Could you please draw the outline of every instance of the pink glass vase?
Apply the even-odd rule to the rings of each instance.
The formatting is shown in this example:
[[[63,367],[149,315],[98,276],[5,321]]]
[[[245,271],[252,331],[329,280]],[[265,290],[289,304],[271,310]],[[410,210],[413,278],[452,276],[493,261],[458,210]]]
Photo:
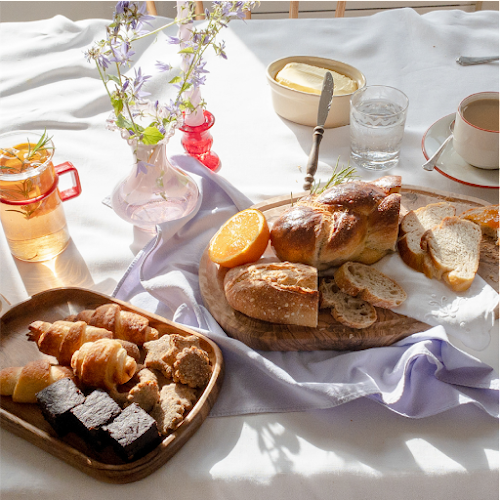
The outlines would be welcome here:
[[[187,153],[196,158],[204,165],[211,170],[215,172],[220,169],[220,160],[217,154],[211,150],[213,142],[213,138],[210,132],[211,127],[214,125],[215,119],[213,115],[208,110],[203,111],[205,121],[201,125],[195,126],[184,124],[180,129],[183,133],[181,143]]]
[[[166,142],[162,142],[155,145],[131,144],[134,158],[133,167],[129,175],[117,184],[111,196],[111,205],[115,212],[124,220],[145,231],[156,232],[156,225],[165,222],[179,219],[188,215],[195,209],[199,195],[198,187],[194,181],[187,173],[171,164],[168,159],[166,149]]]

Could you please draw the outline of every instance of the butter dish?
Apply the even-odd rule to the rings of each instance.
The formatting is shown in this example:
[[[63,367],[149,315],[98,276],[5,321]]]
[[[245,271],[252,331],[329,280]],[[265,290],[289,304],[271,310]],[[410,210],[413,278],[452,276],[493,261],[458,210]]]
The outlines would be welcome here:
[[[330,59],[310,56],[291,56],[286,58],[276,60],[267,67],[266,76],[271,89],[273,106],[277,114],[284,118],[296,123],[314,127],[316,124],[320,93],[315,90],[315,80],[322,79],[321,75],[327,70],[334,72],[334,80],[338,80],[347,77],[343,83],[341,92],[334,93],[330,110],[324,128],[333,128],[349,124],[350,98],[353,93],[367,84],[364,74],[356,68],[348,64]],[[281,72],[278,78],[282,83],[277,80],[277,74]],[[336,79],[335,74],[340,74]],[[318,68],[317,72],[313,68]]]

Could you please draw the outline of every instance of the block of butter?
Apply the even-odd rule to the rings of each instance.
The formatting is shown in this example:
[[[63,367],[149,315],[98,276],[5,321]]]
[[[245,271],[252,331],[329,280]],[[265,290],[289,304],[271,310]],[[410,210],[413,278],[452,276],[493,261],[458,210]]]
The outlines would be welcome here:
[[[343,95],[353,93],[358,87],[356,82],[347,76],[334,71],[302,63],[293,62],[288,64],[278,72],[275,78],[277,82],[290,88],[309,93],[317,94],[321,94],[324,77],[327,71],[331,73],[334,80],[334,91],[333,95]]]

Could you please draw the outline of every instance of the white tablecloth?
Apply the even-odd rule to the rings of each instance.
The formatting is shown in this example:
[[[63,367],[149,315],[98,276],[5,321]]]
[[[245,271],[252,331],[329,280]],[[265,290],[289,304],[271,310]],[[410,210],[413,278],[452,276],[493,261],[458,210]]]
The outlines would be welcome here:
[[[6,431],[1,429],[0,498],[42,499],[147,497],[157,499],[168,497],[240,498],[249,499],[271,496],[275,498],[404,499],[423,498],[483,499],[498,498],[498,422],[474,407],[467,406],[418,421],[402,418],[365,399],[329,410],[207,419],[191,441],[157,472],[137,483],[120,486],[100,483]],[[328,57],[349,63],[364,71],[369,84],[387,84],[401,89],[409,96],[410,105],[400,166],[390,172],[403,176],[403,182],[473,196],[497,204],[498,191],[464,186],[435,173],[422,172],[421,138],[429,126],[441,117],[454,112],[460,99],[475,92],[498,89],[498,64],[462,67],[454,63],[458,54],[479,55],[498,52],[498,12],[464,13],[460,11],[441,11],[420,16],[406,8],[362,18],[233,22],[223,33],[229,60],[209,58],[207,83],[202,94],[215,118],[213,150],[223,159],[220,174],[255,202],[301,190],[304,170],[311,143],[312,129],[285,121],[274,113],[264,68],[275,59],[295,54]],[[15,129],[49,130],[54,136],[57,160],[70,160],[80,171],[83,195],[64,204],[73,242],[53,263],[25,264],[12,258],[2,232],[0,236],[1,280],[0,291],[12,304],[44,289],[62,286],[82,286],[110,294],[137,252],[147,240],[100,202],[131,166],[130,152],[118,135],[104,129],[110,105],[94,68],[84,60],[83,53],[92,40],[102,38],[108,20],[91,20],[74,23],[60,16],[35,23],[0,23],[0,133]],[[325,131],[317,177],[325,180],[338,157],[345,165],[349,158],[348,127]],[[137,51],[141,67],[152,70],[155,60],[167,60],[174,51],[159,38],[157,44],[143,43]],[[498,335],[486,351],[472,353],[498,370]],[[179,134],[169,144],[171,154],[182,153]],[[155,77],[152,88],[161,90],[162,81]],[[372,174],[359,172],[365,180],[376,177]]]

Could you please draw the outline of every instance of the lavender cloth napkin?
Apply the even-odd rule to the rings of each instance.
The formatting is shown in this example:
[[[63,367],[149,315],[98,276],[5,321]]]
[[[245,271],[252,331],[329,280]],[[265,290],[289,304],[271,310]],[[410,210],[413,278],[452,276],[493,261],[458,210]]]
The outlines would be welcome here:
[[[214,340],[222,350],[226,366],[225,380],[219,397],[211,412],[211,417],[255,413],[293,411],[330,408],[361,397],[367,397],[404,416],[418,418],[433,415],[462,404],[472,403],[498,419],[499,378],[493,368],[451,345],[444,326],[436,326],[425,332],[415,334],[391,346],[356,352],[317,351],[313,352],[266,352],[254,350],[227,335],[203,305],[198,283],[198,267],[201,256],[213,234],[231,215],[251,205],[251,201],[220,176],[209,171],[194,159],[186,156],[175,156],[172,161],[191,174],[198,184],[201,196],[197,211],[184,219],[159,226],[158,236],[139,253],[114,291],[114,296],[188,326]],[[480,318],[487,318],[485,325],[489,325],[488,306],[479,311],[474,320],[477,329]],[[482,343],[485,334],[478,331]]]

